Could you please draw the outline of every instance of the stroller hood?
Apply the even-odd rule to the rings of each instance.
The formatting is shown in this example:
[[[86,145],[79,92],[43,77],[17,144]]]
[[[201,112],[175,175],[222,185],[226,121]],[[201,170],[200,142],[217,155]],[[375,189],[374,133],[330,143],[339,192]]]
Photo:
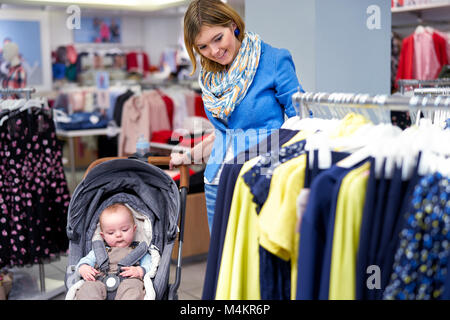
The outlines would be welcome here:
[[[69,264],[76,263],[81,257],[91,250],[91,238],[97,224],[100,212],[108,204],[115,202],[125,202],[138,211],[148,216],[152,222],[153,234],[152,243],[161,251],[166,243],[174,242],[177,232],[177,225],[180,202],[180,196],[175,182],[163,171],[157,167],[137,159],[114,159],[99,164],[92,168],[75,190],[70,202],[67,226],[66,230],[72,249],[78,248],[72,251],[69,257]],[[75,250],[78,254],[73,254]]]

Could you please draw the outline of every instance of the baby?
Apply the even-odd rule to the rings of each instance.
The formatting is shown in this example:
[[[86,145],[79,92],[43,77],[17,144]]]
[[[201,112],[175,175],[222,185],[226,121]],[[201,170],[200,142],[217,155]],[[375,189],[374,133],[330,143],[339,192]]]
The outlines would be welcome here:
[[[119,273],[117,264],[134,249],[132,246],[134,240],[136,229],[136,225],[131,211],[128,207],[121,203],[116,203],[106,208],[99,216],[101,236],[107,244],[106,249],[109,259],[109,267],[108,274],[115,274]],[[105,300],[107,296],[107,289],[105,284],[98,279],[103,278],[104,274],[96,268],[96,257],[93,249],[87,255],[80,260],[76,267],[79,273],[85,282],[78,290],[75,297],[78,300]],[[145,293],[143,279],[145,273],[149,271],[151,267],[151,255],[147,252],[139,261],[139,265],[121,267],[119,275],[124,278],[118,287],[115,298],[117,300],[143,300]]]

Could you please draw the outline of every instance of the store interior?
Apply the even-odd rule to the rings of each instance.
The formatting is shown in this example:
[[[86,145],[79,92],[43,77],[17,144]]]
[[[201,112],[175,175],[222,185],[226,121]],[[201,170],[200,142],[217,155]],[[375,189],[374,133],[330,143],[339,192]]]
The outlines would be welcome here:
[[[119,4],[105,1],[75,1],[5,0],[0,5],[0,71],[3,87],[0,111],[1,126],[7,127],[13,116],[6,113],[19,110],[13,101],[24,100],[51,111],[45,115],[35,115],[36,123],[28,129],[49,133],[47,139],[53,147],[29,163],[40,167],[39,162],[52,165],[58,187],[55,194],[44,195],[58,199],[57,204],[67,215],[70,199],[83,179],[90,164],[98,159],[108,157],[126,157],[135,155],[140,141],[152,156],[169,156],[173,152],[183,152],[203,139],[213,128],[205,113],[198,78],[199,71],[190,76],[192,68],[183,40],[183,17],[189,1],[145,1]],[[289,49],[294,60],[299,81],[306,92],[316,92],[401,96],[413,96],[423,89],[429,94],[433,90],[439,90],[450,87],[450,0],[390,1],[347,0],[338,2],[330,0],[227,0],[245,21],[247,29],[256,32],[272,46]],[[9,255],[10,250],[3,250],[0,271],[14,275],[6,298],[12,300],[64,300],[66,294],[65,279],[68,265],[67,254],[69,247],[64,220],[59,218],[48,223],[50,243],[44,254]],[[189,167],[190,183],[186,209],[185,238],[182,256],[183,268],[178,298],[184,300],[202,300],[210,237],[207,222],[203,183],[204,163]],[[26,216],[3,205],[7,202],[6,191],[2,199],[2,218],[11,226],[24,223]],[[391,122],[404,130],[420,120],[401,110],[391,114]],[[148,121],[139,124],[148,129],[137,134],[133,109],[139,107],[147,107]],[[172,255],[170,281],[174,281],[178,253],[176,246]],[[179,183],[179,171],[162,165],[163,170]],[[11,239],[10,247],[26,251]],[[10,171],[3,174],[4,179],[15,179]],[[18,76],[11,77],[14,68],[20,68]]]

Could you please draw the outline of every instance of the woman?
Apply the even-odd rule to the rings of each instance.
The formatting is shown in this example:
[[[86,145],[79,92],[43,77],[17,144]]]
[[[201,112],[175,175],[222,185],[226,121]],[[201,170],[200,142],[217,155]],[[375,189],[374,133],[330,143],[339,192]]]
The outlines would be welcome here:
[[[209,158],[205,171],[205,192],[209,227],[211,232],[214,212],[214,207],[221,170],[225,160],[232,159],[265,138],[272,130],[280,128],[284,121],[284,113],[289,117],[297,115],[292,104],[292,95],[301,88],[298,82],[292,57],[287,50],[274,48],[262,41],[258,35],[251,32],[246,32],[244,22],[235,10],[219,0],[192,0],[184,16],[184,37],[186,48],[193,65],[193,74],[197,67],[194,51],[199,54],[202,69],[199,78],[206,113],[216,131],[186,154],[172,154],[171,165],[204,161]]]

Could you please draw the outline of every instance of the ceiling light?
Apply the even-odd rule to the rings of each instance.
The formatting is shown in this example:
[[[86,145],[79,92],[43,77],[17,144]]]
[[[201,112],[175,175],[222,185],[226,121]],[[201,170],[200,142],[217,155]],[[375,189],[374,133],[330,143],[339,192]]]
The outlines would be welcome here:
[[[44,5],[48,4],[61,5],[74,5],[95,7],[95,6],[104,8],[107,7],[111,9],[120,8],[134,10],[156,10],[186,3],[186,0],[116,0],[3,0],[2,3],[26,4],[33,5]]]

